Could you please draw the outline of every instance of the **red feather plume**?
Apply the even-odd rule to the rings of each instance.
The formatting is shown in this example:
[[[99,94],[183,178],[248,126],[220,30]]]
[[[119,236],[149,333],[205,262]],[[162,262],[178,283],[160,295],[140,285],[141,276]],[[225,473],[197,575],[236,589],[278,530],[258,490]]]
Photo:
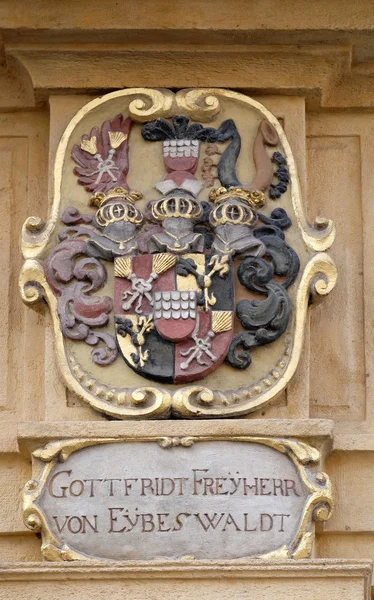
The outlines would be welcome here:
[[[94,127],[89,134],[81,135],[81,145],[74,145],[72,152],[72,158],[78,166],[74,168],[74,172],[78,179],[79,184],[83,185],[88,192],[95,193],[101,192],[106,193],[111,189],[118,187],[129,189],[127,183],[127,176],[129,168],[128,154],[129,146],[129,136],[132,124],[131,118],[124,119],[122,114],[118,114],[114,119],[105,121],[100,128]]]

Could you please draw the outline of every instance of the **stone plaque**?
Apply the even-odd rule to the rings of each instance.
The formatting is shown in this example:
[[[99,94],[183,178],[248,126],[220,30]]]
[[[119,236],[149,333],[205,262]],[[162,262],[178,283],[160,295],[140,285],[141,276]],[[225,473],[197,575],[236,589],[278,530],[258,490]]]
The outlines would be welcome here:
[[[315,449],[296,441],[262,438],[240,438],[228,441],[214,441],[203,438],[164,438],[148,441],[89,440],[52,443],[33,454],[46,463],[39,481],[31,480],[25,488],[25,522],[30,528],[42,531],[44,555],[53,560],[93,558],[119,560],[193,557],[197,559],[230,559],[252,556],[304,557],[311,550],[313,518],[326,519],[330,512],[330,490],[327,476],[304,465],[318,462],[319,454]]]

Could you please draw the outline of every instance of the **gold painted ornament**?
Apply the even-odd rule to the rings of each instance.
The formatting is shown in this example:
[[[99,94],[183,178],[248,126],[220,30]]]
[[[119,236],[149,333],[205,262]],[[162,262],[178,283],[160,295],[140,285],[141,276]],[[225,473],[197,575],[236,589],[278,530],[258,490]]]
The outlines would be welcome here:
[[[48,221],[30,216],[22,230],[22,248],[25,260],[20,277],[21,296],[31,306],[44,299],[49,305],[53,321],[57,361],[66,386],[94,409],[122,419],[164,418],[172,415],[187,418],[235,417],[253,413],[278,396],[290,382],[299,362],[309,301],[325,297],[334,287],[337,275],[334,263],[326,252],[336,236],[333,222],[319,218],[313,226],[305,218],[293,155],[284,131],[275,117],[259,102],[230,90],[209,89],[172,91],[136,88],[110,93],[85,105],[73,118],[63,134],[55,156],[53,201]],[[213,154],[217,161],[208,178],[202,177],[205,148],[210,152],[212,145],[220,151]],[[91,127],[93,114],[97,127]]]

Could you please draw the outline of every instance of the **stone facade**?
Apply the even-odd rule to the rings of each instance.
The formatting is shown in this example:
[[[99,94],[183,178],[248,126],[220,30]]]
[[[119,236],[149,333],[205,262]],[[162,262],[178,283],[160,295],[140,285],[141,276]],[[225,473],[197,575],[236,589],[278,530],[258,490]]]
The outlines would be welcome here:
[[[162,0],[138,2],[80,2],[39,0],[34,3],[2,1],[0,10],[2,44],[0,111],[1,186],[3,282],[1,287],[2,341],[1,357],[0,490],[0,598],[57,598],[62,588],[64,597],[100,598],[104,590],[115,598],[123,597],[124,585],[130,598],[189,597],[204,590],[209,596],[245,598],[247,589],[255,599],[269,597],[269,592],[282,598],[368,598],[370,593],[371,562],[374,558],[374,522],[372,500],[374,489],[374,345],[373,262],[374,118],[374,53],[372,5],[368,0],[312,2],[263,2],[193,0],[171,3]],[[329,298],[311,313],[298,372],[281,396],[260,411],[240,420],[193,422],[111,422],[67,391],[56,366],[49,312],[39,305],[34,312],[23,305],[17,288],[21,259],[18,236],[28,215],[47,216],[52,187],[52,167],[59,139],[72,116],[92,98],[122,87],[186,88],[191,87],[233,88],[262,102],[280,120],[292,147],[310,220],[321,214],[336,221],[337,237],[331,252],[338,268],[339,282]],[[320,448],[324,457],[323,468],[333,482],[335,510],[330,520],[317,524],[313,558],[297,564],[288,560],[239,560],[232,564],[217,561],[179,562],[100,564],[59,564],[42,562],[39,538],[23,524],[21,490],[32,474],[30,452],[52,440],[80,438],[83,431],[86,438],[134,436],[226,435],[294,437]]]

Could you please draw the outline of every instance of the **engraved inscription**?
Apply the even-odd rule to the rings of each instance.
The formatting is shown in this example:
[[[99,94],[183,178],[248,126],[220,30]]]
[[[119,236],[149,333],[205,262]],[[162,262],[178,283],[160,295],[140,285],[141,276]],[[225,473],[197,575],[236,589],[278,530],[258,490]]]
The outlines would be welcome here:
[[[182,446],[162,448],[155,442],[111,443],[84,448],[70,455],[65,462],[55,462],[50,471],[36,505],[44,517],[53,536],[62,547],[67,547],[86,556],[113,560],[192,557],[199,558],[232,558],[263,555],[291,545],[299,529],[304,509],[310,494],[301,477],[298,469],[290,457],[268,446],[258,443],[219,441],[201,441],[188,448]]]

